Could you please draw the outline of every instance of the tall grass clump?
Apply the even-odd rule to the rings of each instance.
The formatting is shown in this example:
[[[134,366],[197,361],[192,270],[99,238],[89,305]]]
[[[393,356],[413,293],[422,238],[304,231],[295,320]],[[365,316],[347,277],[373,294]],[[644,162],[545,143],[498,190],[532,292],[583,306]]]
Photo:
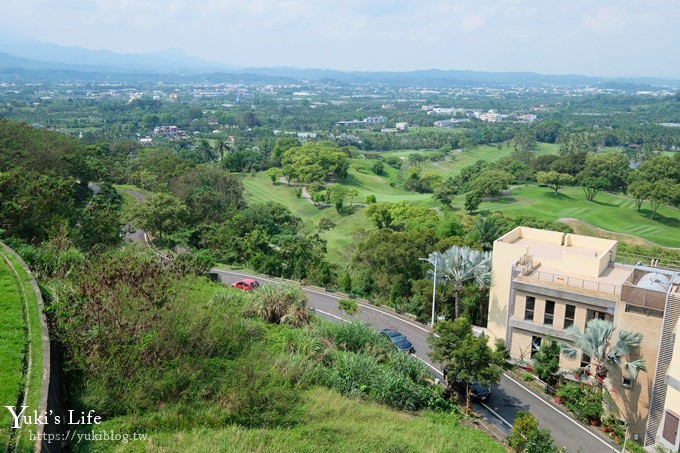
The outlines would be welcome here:
[[[279,285],[267,284],[262,286],[252,293],[250,297],[250,303],[246,310],[247,313],[261,318],[267,322],[275,324],[283,324],[298,327],[305,325],[309,321],[310,315],[307,305],[307,300],[306,296],[299,286],[289,285],[290,284]]]
[[[353,352],[361,352],[377,356],[381,355],[385,355],[390,352],[392,347],[388,339],[378,333],[373,328],[362,322],[354,321],[347,323],[322,323],[318,326],[316,334],[333,344],[338,350]]]

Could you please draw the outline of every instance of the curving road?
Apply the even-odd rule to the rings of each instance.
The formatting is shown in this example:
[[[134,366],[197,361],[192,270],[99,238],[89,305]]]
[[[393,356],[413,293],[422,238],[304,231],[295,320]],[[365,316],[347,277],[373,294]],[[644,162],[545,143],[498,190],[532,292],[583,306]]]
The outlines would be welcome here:
[[[596,431],[575,421],[536,394],[527,389],[508,375],[503,375],[500,383],[493,388],[490,400],[481,405],[475,405],[475,410],[493,423],[505,433],[509,432],[509,427],[519,410],[530,411],[539,421],[541,427],[549,428],[558,446],[565,447],[568,452],[610,452],[619,450]],[[430,349],[426,341],[430,331],[428,327],[383,308],[359,303],[360,312],[356,315],[349,316],[337,308],[339,296],[309,288],[303,288],[307,294],[310,307],[320,316],[330,320],[357,319],[368,323],[378,330],[389,328],[402,332],[413,344],[416,350],[415,355],[431,368],[433,376],[443,379],[442,375],[436,364],[429,357]],[[214,268],[210,271],[219,274],[223,283],[229,284],[246,277],[255,278],[262,282],[280,282],[278,280],[232,271]]]

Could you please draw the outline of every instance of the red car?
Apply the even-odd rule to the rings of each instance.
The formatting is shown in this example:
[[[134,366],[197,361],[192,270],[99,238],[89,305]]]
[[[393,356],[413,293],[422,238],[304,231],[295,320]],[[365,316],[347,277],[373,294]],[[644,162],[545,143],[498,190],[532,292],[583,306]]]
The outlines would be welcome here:
[[[244,291],[250,291],[255,289],[261,285],[255,280],[253,279],[244,279],[237,282],[232,283],[231,285],[232,287],[240,289]]]

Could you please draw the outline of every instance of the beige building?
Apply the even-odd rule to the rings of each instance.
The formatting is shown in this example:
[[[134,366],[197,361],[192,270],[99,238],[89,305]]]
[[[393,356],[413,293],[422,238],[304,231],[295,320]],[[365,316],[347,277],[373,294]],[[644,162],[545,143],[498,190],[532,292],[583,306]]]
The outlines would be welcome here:
[[[665,403],[662,414],[662,420],[656,436],[656,442],[673,451],[680,451],[680,437],[679,433],[680,415],[680,320],[676,323],[673,335],[673,353],[668,372],[666,376],[666,393]]]
[[[636,331],[644,335],[641,345],[634,358],[643,357],[648,371],[639,373],[636,379],[619,371],[610,373],[608,387],[621,416],[630,424],[631,437],[646,445],[653,445],[662,437],[665,419],[672,424],[680,412],[680,349],[673,335],[680,313],[680,273],[643,264],[627,265],[616,263],[617,241],[522,227],[518,227],[495,241],[493,252],[493,282],[490,293],[488,330],[493,338],[504,338],[513,357],[530,360],[547,334],[561,341],[571,341],[565,329],[573,324],[582,330],[591,318],[611,319],[618,328]],[[560,366],[567,371],[588,365],[591,360],[586,356],[571,360],[561,357]],[[678,444],[676,424],[675,445]],[[679,352],[673,357],[673,349]]]

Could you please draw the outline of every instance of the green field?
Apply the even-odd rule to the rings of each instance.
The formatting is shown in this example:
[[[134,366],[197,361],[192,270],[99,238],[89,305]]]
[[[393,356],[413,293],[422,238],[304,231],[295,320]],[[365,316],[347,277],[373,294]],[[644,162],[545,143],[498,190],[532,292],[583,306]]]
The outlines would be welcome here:
[[[562,218],[575,218],[613,232],[637,236],[666,247],[680,247],[680,237],[677,233],[680,222],[680,210],[661,207],[653,220],[649,219],[649,205],[645,203],[641,212],[636,212],[634,200],[627,197],[603,193],[598,194],[594,202],[587,202],[580,187],[566,187],[555,197],[550,189],[533,186],[513,188],[508,196],[483,201],[479,209],[480,213],[498,211],[510,217],[530,216],[553,221]],[[276,201],[285,205],[297,215],[316,224],[320,218],[327,217],[337,224],[336,228],[321,235],[328,241],[329,259],[336,264],[343,265],[347,262],[343,250],[351,243],[353,233],[359,229],[369,230],[374,228],[359,208],[352,214],[341,216],[332,208],[320,209],[312,206],[307,200],[295,198],[295,187],[281,184],[273,185],[264,173],[243,177],[248,200],[259,202]],[[389,166],[384,166],[385,175],[378,176],[371,170],[376,160],[355,158],[350,160],[348,176],[341,184],[359,191],[355,201],[363,202],[367,195],[375,195],[377,201],[392,202],[406,201],[433,208],[441,206],[430,195],[406,191],[401,188],[400,171]],[[496,161],[511,155],[513,151],[512,147],[505,145],[500,150],[494,146],[480,146],[465,151],[451,152],[449,160],[434,162],[428,161],[421,164],[424,172],[434,172],[446,177],[457,174],[463,167],[474,164],[477,160]],[[383,157],[395,156],[404,158],[413,153],[432,155],[437,151],[419,151],[408,150],[380,153]],[[539,143],[535,151],[539,155],[554,154],[558,152],[558,145]],[[458,196],[454,205],[455,209],[463,210],[464,196]]]
[[[244,176],[243,181],[246,191],[246,199],[249,203],[254,202],[263,202],[272,201],[280,203],[289,208],[293,214],[302,218],[311,225],[318,225],[320,218],[328,218],[335,223],[336,227],[321,234],[321,237],[328,241],[328,257],[331,262],[340,265],[347,262],[347,258],[345,250],[352,240],[353,233],[359,229],[369,229],[373,227],[361,208],[355,208],[352,214],[338,214],[334,208],[319,208],[314,206],[307,200],[303,198],[296,198],[295,193],[296,187],[278,183],[274,186],[266,174],[260,173],[252,175]],[[360,195],[355,201],[364,201]]]
[[[94,432],[112,430],[118,433],[148,433],[148,440],[127,443],[107,442],[94,442],[87,446],[79,446],[76,451],[93,451],[142,452],[150,450],[196,452],[214,451],[237,452],[355,452],[505,452],[504,448],[482,432],[461,425],[455,416],[426,413],[415,415],[394,411],[373,403],[361,402],[347,398],[325,388],[316,388],[302,393],[303,402],[297,412],[297,419],[290,427],[264,428],[248,428],[231,424],[220,429],[205,428],[186,431],[173,431],[150,432],[143,430],[146,424],[131,417],[120,418],[97,426]]]
[[[562,218],[576,218],[593,224],[601,228],[615,232],[639,236],[663,246],[672,247],[680,247],[680,236],[678,228],[680,224],[680,210],[663,207],[659,208],[653,220],[649,219],[649,204],[645,202],[640,212],[636,211],[635,202],[632,198],[604,193],[598,194],[594,202],[586,202],[582,189],[578,187],[566,187],[555,197],[553,190],[543,187],[530,186],[513,188],[508,196],[482,203],[479,211],[499,211],[510,217],[528,215],[547,220],[556,220]],[[462,198],[458,202],[462,204]]]
[[[42,357],[40,323],[40,316],[38,306],[29,276],[15,257],[1,248],[0,253],[0,330],[0,399],[2,406],[16,405],[20,390],[24,390],[26,383],[26,376],[22,374],[22,365],[24,350],[27,340],[31,342],[31,365],[28,378],[28,393],[26,401],[31,410],[38,410],[42,372]],[[9,411],[3,410],[0,414],[0,445],[7,445],[11,432],[10,428],[12,421]],[[32,451],[32,443],[29,439],[27,430],[34,430],[35,426],[27,425],[18,434],[19,438],[18,451]],[[30,325],[30,338],[27,338],[24,307],[28,307],[28,317]]]

